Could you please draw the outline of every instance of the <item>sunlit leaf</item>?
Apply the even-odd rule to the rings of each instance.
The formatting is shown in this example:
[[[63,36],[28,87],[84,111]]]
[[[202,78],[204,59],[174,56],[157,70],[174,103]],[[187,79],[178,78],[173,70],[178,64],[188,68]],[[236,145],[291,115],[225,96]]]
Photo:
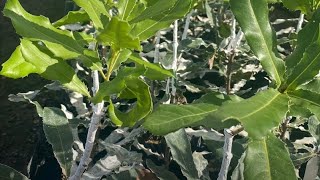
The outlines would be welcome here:
[[[113,17],[104,30],[99,34],[97,38],[102,44],[111,46],[112,48],[116,50],[122,48],[126,48],[130,49],[141,50],[140,42],[139,39],[134,36],[130,35],[131,27],[128,23],[129,22],[123,21],[121,20],[116,17]]]
[[[155,34],[159,30],[170,26],[171,23],[175,20],[183,17],[192,9],[195,2],[194,0],[169,0],[164,3],[161,1],[156,1],[149,6],[136,17],[129,22],[131,24],[134,26],[131,32],[134,36],[139,36],[140,40],[144,40]]]
[[[102,70],[102,65],[96,53],[93,57],[92,53],[88,53],[86,49],[77,43],[71,32],[57,29],[50,22],[48,18],[41,16],[36,16],[32,15],[25,11],[21,5],[18,0],[11,0],[6,3],[4,10],[4,15],[10,18],[18,34],[24,37],[30,38],[32,40],[39,40],[43,41],[52,52],[57,56],[64,59],[78,58],[82,60],[84,64],[92,69],[97,70]]]
[[[269,180],[279,180],[288,179],[293,180],[297,179],[294,167],[290,158],[289,153],[285,146],[283,142],[277,138],[272,134],[270,134],[265,137],[261,139],[257,140],[252,140],[248,145],[248,147],[244,161],[244,180],[254,180],[258,179]]]
[[[86,11],[90,18],[93,22],[94,26],[99,30],[104,28],[105,24],[106,23],[108,22],[108,18],[111,17],[103,1],[99,0],[74,0],[74,1],[78,6],[83,8]]]
[[[70,126],[68,120],[60,109],[51,107],[45,107],[43,111],[43,127],[46,137],[48,141],[52,146],[54,154],[58,161],[63,172],[66,176],[70,175],[70,171],[72,162],[72,150],[73,138]]]
[[[53,23],[54,26],[57,27],[68,24],[72,24],[80,22],[80,23],[90,21],[90,17],[88,15],[85,11],[80,10],[78,11],[69,11],[68,14],[60,19]]]
[[[42,52],[46,50],[44,49],[40,50],[39,48],[30,41],[23,39],[21,41],[21,51],[23,56],[26,61],[36,67],[37,71],[36,73],[47,79],[52,80],[56,80],[69,89],[90,97],[90,95],[86,86],[77,76],[74,71],[65,61],[56,59],[50,56],[48,52]]]
[[[272,28],[269,22],[268,10],[268,5],[266,0],[230,0],[231,9],[240,25],[242,30],[251,49],[260,61],[264,69],[275,83],[278,88],[283,80],[283,76],[285,72],[285,68],[284,63],[279,57],[276,46],[276,41],[275,33]]]

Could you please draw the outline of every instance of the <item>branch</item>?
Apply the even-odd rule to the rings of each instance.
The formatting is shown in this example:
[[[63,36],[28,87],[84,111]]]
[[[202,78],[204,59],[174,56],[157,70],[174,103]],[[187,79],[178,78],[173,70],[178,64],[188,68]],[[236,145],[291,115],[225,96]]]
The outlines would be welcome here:
[[[232,151],[232,146],[234,134],[233,136],[232,132],[228,129],[224,129],[225,141],[223,149],[224,149],[223,159],[221,167],[219,174],[219,176],[217,180],[227,180],[227,176],[231,160],[233,156]]]
[[[104,101],[95,105],[93,105],[93,114],[91,118],[91,122],[90,123],[85,146],[85,150],[81,158],[80,162],[74,175],[70,177],[70,180],[80,180],[81,177],[83,173],[86,169],[91,160],[90,157],[93,147],[97,130],[99,126],[100,121],[103,114]],[[99,76],[98,71],[92,71],[93,86],[92,89],[94,95],[95,95],[99,88]]]
[[[304,15],[305,14],[301,13],[300,14],[297,27],[296,32],[298,33],[302,28],[302,27],[304,20]]]

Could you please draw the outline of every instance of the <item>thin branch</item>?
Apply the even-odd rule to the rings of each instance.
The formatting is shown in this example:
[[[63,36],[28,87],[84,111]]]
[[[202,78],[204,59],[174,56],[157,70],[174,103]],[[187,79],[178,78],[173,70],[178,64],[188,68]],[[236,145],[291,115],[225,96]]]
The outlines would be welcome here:
[[[219,174],[219,176],[217,180],[227,180],[227,176],[231,160],[233,156],[232,152],[232,148],[233,138],[234,136],[230,130],[226,129],[224,129],[225,141],[223,149],[224,149],[223,159],[221,167]]]
[[[305,14],[301,13],[300,14],[297,27],[296,32],[298,33],[302,28],[302,27],[304,20],[304,15]]]
[[[86,141],[85,148],[84,152],[81,158],[80,162],[74,175],[70,177],[70,180],[80,180],[81,177],[83,173],[86,169],[91,160],[90,157],[93,147],[96,135],[103,112],[104,102],[102,102],[95,105],[93,105],[93,114],[91,118],[91,121],[89,125],[89,128]],[[99,75],[98,71],[92,71],[93,86],[92,89],[94,95],[96,94],[99,89]]]

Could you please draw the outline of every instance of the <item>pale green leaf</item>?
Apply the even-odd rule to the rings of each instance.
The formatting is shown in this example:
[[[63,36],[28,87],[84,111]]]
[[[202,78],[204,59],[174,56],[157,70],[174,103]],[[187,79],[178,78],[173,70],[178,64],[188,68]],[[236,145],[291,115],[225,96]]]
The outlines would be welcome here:
[[[114,58],[114,60],[112,64],[110,60],[108,61],[107,62],[108,67],[111,67],[108,69],[117,70],[121,65],[121,63],[125,62],[130,56],[132,52],[130,50],[126,49],[123,49],[119,50],[115,52],[112,52],[115,54],[112,56],[116,56]]]
[[[81,7],[86,11],[90,18],[93,22],[94,26],[99,30],[100,30],[104,29],[105,23],[107,23],[110,16],[110,15],[108,12],[108,10],[103,1],[99,0],[73,0],[77,5]]]
[[[119,3],[117,5],[118,11],[118,15],[119,19],[127,21],[129,21],[133,18],[134,18],[142,12],[145,8],[144,4],[142,3],[140,3],[136,0],[121,0],[123,1],[119,1]]]
[[[284,78],[285,68],[283,60],[280,59],[278,53],[277,53],[275,32],[273,30],[269,22],[268,11],[268,5],[266,0],[230,0],[231,9],[240,25],[243,32],[244,32],[246,39],[252,50],[257,57],[260,61],[264,69],[275,83],[276,87],[279,87]]]
[[[144,66],[146,69],[145,76],[153,80],[162,80],[169,77],[173,77],[174,75],[172,71],[171,70],[167,70],[163,68],[158,64],[151,63],[142,59],[138,54],[134,54],[129,57],[130,59],[131,60],[138,65]]]
[[[170,26],[171,23],[175,20],[183,17],[192,9],[195,2],[194,0],[171,0],[164,3],[161,1],[154,2],[151,6],[148,6],[145,10],[140,13],[140,15],[133,19],[129,23],[133,26],[133,30],[131,32],[134,36],[138,36],[140,40],[144,40],[152,36],[159,30]]]
[[[24,175],[16,170],[6,165],[2,164],[0,164],[0,179],[3,180],[28,180],[28,178]]]
[[[300,89],[292,92],[288,92],[288,95],[291,97],[299,99],[306,102],[306,105],[309,104],[314,105],[320,107],[320,95],[318,91],[318,93],[306,90]],[[309,108],[308,107],[308,106],[305,107]],[[297,103],[296,101],[295,103]]]
[[[65,61],[57,59],[51,56],[50,56],[48,52],[42,52],[46,49],[40,49],[30,41],[23,39],[21,41],[21,50],[23,57],[25,61],[33,65],[37,69],[36,73],[47,79],[52,80],[56,80],[69,89],[80,93],[86,96],[91,97],[86,86],[77,76],[74,71]]]
[[[52,146],[54,154],[58,161],[63,172],[66,176],[69,176],[72,162],[72,154],[73,156],[72,150],[73,138],[70,126],[68,120],[60,109],[51,107],[45,107],[43,111],[43,127],[46,137],[48,141]]]
[[[237,102],[231,102],[223,104],[212,116],[212,119],[218,119],[222,121],[233,119],[240,121],[251,138],[256,139],[262,138],[268,134],[272,128],[278,126],[285,116],[288,110],[289,99],[286,95],[279,93],[277,90],[271,89],[261,92],[254,96],[248,99]],[[214,128],[214,123],[210,122],[210,120],[205,120],[207,121],[202,122],[203,125]]]
[[[205,102],[200,101],[197,103],[186,105],[180,105],[166,104],[160,105],[156,107],[152,114],[147,117],[143,125],[146,129],[157,135],[164,135],[171,132],[175,131],[181,128],[196,125],[200,125],[203,121],[207,119],[215,129],[218,129],[226,126],[223,126],[220,119],[211,118],[211,114],[214,113],[223,102],[230,100],[230,97],[220,94],[213,93],[209,95],[204,96]]]
[[[123,21],[121,20],[116,17],[113,17],[104,30],[99,34],[97,38],[102,44],[111,46],[112,48],[116,50],[122,48],[126,48],[130,49],[141,50],[140,42],[139,39],[134,36],[130,35],[131,27],[128,23],[129,22]]]
[[[308,83],[297,88],[305,89],[303,90],[308,90],[316,93],[320,93],[319,91],[320,83],[320,77],[316,78]]]
[[[63,25],[70,24],[81,23],[90,21],[90,18],[86,12],[82,10],[78,10],[80,11],[69,11],[68,14],[63,17],[52,24],[56,27],[59,27]]]
[[[198,174],[198,172],[194,163],[193,157],[192,154],[190,142],[184,129],[179,130],[166,135],[165,138],[167,144],[170,149],[172,156],[173,160],[175,160],[179,165],[183,174],[183,175],[187,177],[187,179],[199,179]]]
[[[18,46],[11,56],[7,61],[2,64],[2,71],[1,69],[0,75],[1,75],[12,78],[22,78],[27,76],[32,73],[36,73],[37,72],[37,68],[30,63],[26,62],[22,55],[20,46]]]
[[[6,3],[4,10],[4,15],[10,18],[18,34],[24,37],[30,38],[32,40],[39,40],[43,41],[52,52],[57,56],[64,59],[69,59],[78,58],[82,60],[84,64],[94,70],[98,70],[102,71],[102,66],[96,52],[96,56],[87,56],[86,49],[79,44],[77,42],[73,36],[72,32],[56,29],[50,22],[48,18],[41,16],[36,16],[32,15],[25,11],[21,5],[18,0],[11,0]]]
[[[259,179],[264,180],[281,180],[288,179],[293,180],[297,179],[294,167],[289,155],[289,153],[285,146],[283,142],[277,138],[272,134],[268,134],[267,136],[261,139],[257,140],[252,140],[248,145],[244,161],[244,180],[255,180]]]

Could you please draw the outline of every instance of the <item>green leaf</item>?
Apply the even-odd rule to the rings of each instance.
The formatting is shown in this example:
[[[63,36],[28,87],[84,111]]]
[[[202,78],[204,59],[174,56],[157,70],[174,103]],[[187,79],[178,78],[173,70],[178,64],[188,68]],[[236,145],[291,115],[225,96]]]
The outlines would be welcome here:
[[[140,3],[136,0],[121,0],[123,1],[119,1],[117,5],[118,11],[118,15],[119,19],[126,21],[128,21],[140,14],[145,8],[145,7],[143,3]]]
[[[94,26],[99,30],[101,30],[104,28],[105,24],[111,16],[110,15],[108,12],[108,10],[103,1],[99,0],[73,0],[78,6],[83,8],[86,11],[90,18],[93,22]]]
[[[224,102],[230,100],[230,97],[220,94],[215,93],[204,96],[204,99],[208,98],[211,101],[201,102],[196,103],[187,105],[179,105],[167,104],[159,105],[152,113],[152,114],[147,117],[143,125],[146,129],[157,135],[164,135],[171,132],[175,131],[181,128],[191,126],[195,124],[200,124],[206,119],[216,128],[224,127],[219,119],[212,119],[210,115],[217,110],[220,105]]]
[[[60,109],[51,107],[45,107],[43,111],[43,126],[46,137],[48,141],[52,146],[54,154],[58,161],[63,172],[66,176],[70,176],[70,171],[73,158],[72,155],[73,155],[72,150],[73,138],[71,130],[69,124],[68,120]]]
[[[160,64],[157,64],[151,63],[142,59],[138,54],[133,54],[128,58],[138,65],[144,66],[146,69],[145,76],[151,79],[152,80],[162,80],[169,77],[174,77],[173,71],[171,70],[167,70],[161,67]]]
[[[300,10],[303,14],[307,14],[309,12],[310,6],[310,1],[308,0],[282,0],[284,6],[291,10],[296,11],[296,10]]]
[[[304,90],[308,90],[316,93],[319,93],[320,81],[320,77],[319,77],[317,78],[316,78],[308,83],[299,87],[300,88]]]
[[[299,65],[299,63],[303,57],[303,55],[307,48],[317,40],[319,35],[319,31],[320,15],[319,17],[320,9],[307,24],[300,32],[299,30],[297,41],[297,46],[291,55],[288,56],[285,60],[287,70],[286,71],[286,75],[289,76],[293,71],[293,70],[298,63]]]
[[[74,71],[65,61],[56,59],[49,55],[50,52],[45,52],[44,53],[45,49],[40,50],[40,46],[38,47],[28,40],[22,39],[21,42],[21,50],[23,57],[25,61],[33,65],[36,69],[35,73],[39,74],[43,77],[50,80],[56,80],[69,89],[80,93],[86,96],[91,97],[86,86],[77,76]],[[19,69],[16,70],[19,71]],[[34,72],[29,72],[32,73]]]
[[[260,61],[264,69],[278,88],[283,80],[283,76],[285,72],[285,68],[284,63],[279,57],[276,46],[276,40],[275,33],[272,28],[269,22],[268,13],[268,5],[266,0],[230,0],[231,9],[240,25],[251,48],[254,53]]]
[[[126,80],[128,79],[132,79],[137,78],[145,72],[145,69],[131,68],[123,68],[121,69],[120,69],[116,78],[115,78],[111,81],[106,81],[100,84],[100,87],[97,93],[91,100],[92,102],[97,103],[101,102],[107,97],[113,94],[117,94],[119,93],[126,88]]]
[[[6,165],[2,164],[0,164],[0,179],[5,180],[28,180],[28,178],[24,175],[16,170]]]
[[[175,175],[175,174],[168,170],[168,168],[164,165],[158,166],[155,164],[154,164],[152,160],[148,159],[147,158],[146,163],[147,167],[154,173],[156,174],[157,178],[159,178],[159,180],[169,180],[167,179],[174,180],[178,180],[178,179]]]
[[[319,73],[320,67],[320,33],[319,33],[316,41],[309,46],[305,51],[303,56],[301,59],[292,70],[292,72],[288,77],[286,82],[288,91],[293,90],[295,90],[298,86],[307,82],[311,80]],[[318,26],[320,29],[320,24]]]
[[[4,10],[4,15],[10,18],[18,34],[24,37],[30,38],[32,40],[39,40],[43,41],[52,52],[58,57],[65,59],[71,59],[78,58],[82,60],[84,64],[94,70],[102,71],[102,65],[98,57],[97,53],[92,51],[90,53],[75,40],[72,33],[68,31],[60,30],[52,26],[48,18],[41,16],[35,16],[30,14],[24,10],[18,0],[11,0],[6,3]]]
[[[183,17],[192,9],[195,2],[194,0],[169,0],[164,3],[161,1],[154,2],[151,6],[148,6],[145,10],[140,13],[140,15],[133,19],[129,23],[134,26],[131,32],[134,36],[138,36],[140,40],[144,40],[152,36],[159,30],[170,26],[171,23],[175,20]]]
[[[261,139],[269,133],[271,129],[277,126],[283,120],[288,110],[289,97],[280,93],[274,89],[270,89],[265,91],[261,92],[254,96],[248,99],[237,102],[231,102],[223,104],[212,116],[212,119],[218,119],[223,122],[227,120],[234,119],[240,121],[251,138],[256,139]],[[214,128],[214,123],[208,120],[202,122],[203,125]]]
[[[272,134],[268,134],[267,136],[261,139],[257,140],[252,140],[248,145],[248,147],[244,161],[244,180],[254,180],[258,179],[269,180],[281,180],[288,179],[292,180],[297,179],[294,168],[293,164],[290,158],[289,153],[285,146],[283,142],[277,138]]]
[[[117,70],[121,65],[121,63],[125,62],[130,56],[132,52],[130,50],[126,49],[123,49],[119,50],[115,52],[112,52],[115,54],[112,56],[116,56],[114,58],[113,64],[112,61],[107,61],[107,63],[108,67],[112,66],[113,67],[108,69]]]
[[[22,55],[20,46],[18,46],[7,61],[2,64],[2,69],[0,73],[0,75],[16,79],[17,78],[22,78],[27,76],[32,73],[36,73],[37,72],[37,68],[30,63],[26,62]]]
[[[137,78],[127,78],[125,82],[126,83],[126,87],[120,94],[119,98],[124,99],[131,99],[136,98],[137,100],[133,108],[128,111],[130,112],[122,112],[117,109],[115,109],[115,114],[119,120],[123,122],[122,126],[127,126],[131,127],[138,121],[150,114],[153,108],[152,100],[150,92],[149,87],[145,82]]]
[[[139,51],[142,50],[139,39],[134,36],[130,35],[131,27],[128,23],[129,22],[123,21],[121,20],[116,17],[113,17],[104,30],[99,34],[97,38],[102,44],[110,46],[115,50],[122,48],[134,49]]]
[[[90,21],[90,17],[89,16],[85,11],[80,10],[78,11],[69,11],[68,14],[57,21],[53,23],[53,26],[58,27],[63,26],[61,25],[72,24],[86,22]]]
[[[166,135],[165,137],[167,144],[170,149],[172,156],[172,157],[179,165],[183,174],[183,175],[187,177],[187,179],[199,179],[197,170],[195,165],[194,162],[192,154],[190,142],[184,129],[181,129],[177,131]]]

